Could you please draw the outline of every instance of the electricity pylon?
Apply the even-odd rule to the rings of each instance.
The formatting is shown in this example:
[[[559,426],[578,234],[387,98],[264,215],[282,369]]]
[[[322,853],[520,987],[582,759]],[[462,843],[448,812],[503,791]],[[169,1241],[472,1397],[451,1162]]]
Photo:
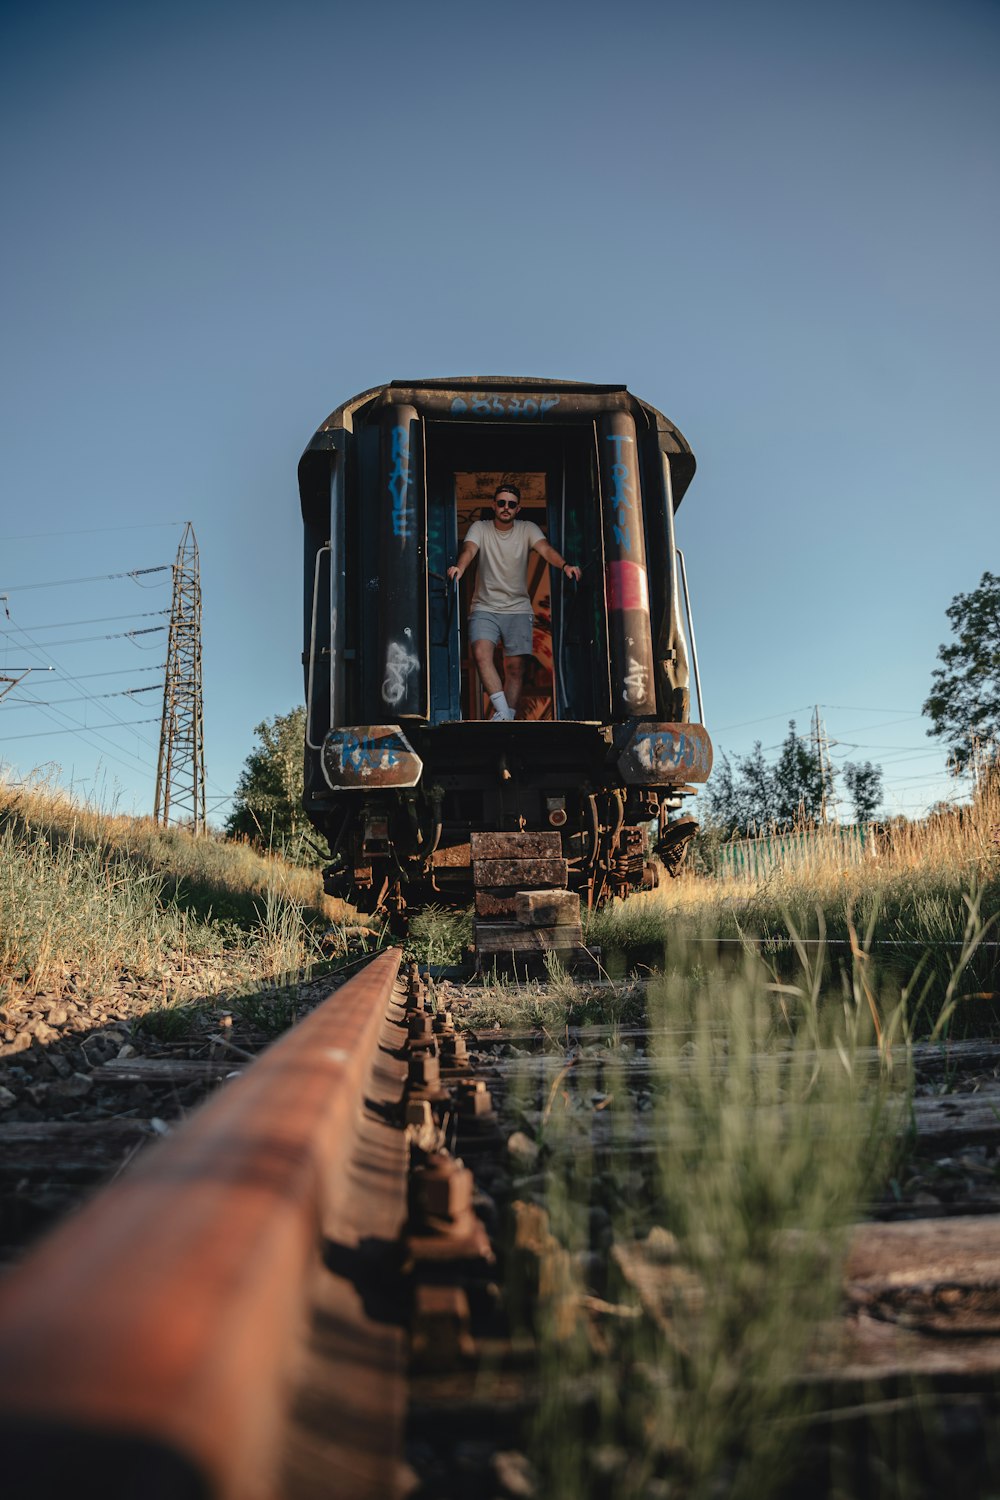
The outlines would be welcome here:
[[[830,755],[830,742],[820,715],[819,705],[815,705],[812,734],[814,752],[820,770],[822,789],[820,821],[826,822],[831,818],[836,822],[837,806],[833,766]]]
[[[199,555],[192,524],[187,522],[173,567],[173,585],[155,797],[154,820],[166,826],[170,821],[187,824],[198,834],[206,829],[201,632],[201,596]]]

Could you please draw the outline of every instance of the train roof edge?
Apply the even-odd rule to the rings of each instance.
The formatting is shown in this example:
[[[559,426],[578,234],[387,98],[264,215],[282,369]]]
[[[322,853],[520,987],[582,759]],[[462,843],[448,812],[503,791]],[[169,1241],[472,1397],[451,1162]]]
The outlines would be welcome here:
[[[659,410],[631,393],[625,384],[600,384],[542,377],[483,375],[394,380],[368,389],[350,398],[336,408],[318,428],[299,462],[300,482],[304,479],[310,457],[337,447],[333,435],[338,431],[352,431],[354,416],[363,408],[392,400],[390,393],[426,393],[438,399],[450,393],[457,399],[471,393],[522,390],[536,392],[552,390],[562,395],[576,394],[584,398],[602,396],[623,398],[636,417],[642,415],[649,426],[656,430],[660,448],[672,457],[674,511],[678,508],[695,472],[696,461],[691,447],[677,426]]]

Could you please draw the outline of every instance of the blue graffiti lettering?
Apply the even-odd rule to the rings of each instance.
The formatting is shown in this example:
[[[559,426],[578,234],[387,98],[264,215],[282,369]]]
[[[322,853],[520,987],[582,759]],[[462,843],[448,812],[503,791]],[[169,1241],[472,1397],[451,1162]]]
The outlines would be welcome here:
[[[377,770],[395,766],[398,762],[397,750],[399,746],[395,736],[388,736],[377,743],[373,736],[346,735],[340,742],[338,747],[341,772],[363,773],[365,769]]]
[[[409,484],[410,480],[409,463],[409,439],[407,429],[401,425],[392,429],[391,453],[392,465],[388,486],[391,504],[392,527],[394,536],[406,538],[411,535],[410,527]]]
[[[627,515],[634,507],[633,482],[630,468],[622,445],[633,442],[632,438],[623,434],[608,434],[605,439],[615,446],[611,468],[611,493],[608,504],[615,513],[615,523],[613,529],[615,543],[629,553],[632,549]]]
[[[511,396],[507,398],[494,394],[470,395],[469,402],[459,396],[453,398],[450,405],[451,414],[458,415],[470,413],[474,415],[502,415],[512,417],[534,417],[543,416],[559,404],[560,398],[556,396],[541,398]]]
[[[632,746],[639,769],[652,776],[675,773],[682,768],[692,771],[698,771],[707,776],[710,763],[710,748],[700,735],[683,730],[653,729],[638,732]]]

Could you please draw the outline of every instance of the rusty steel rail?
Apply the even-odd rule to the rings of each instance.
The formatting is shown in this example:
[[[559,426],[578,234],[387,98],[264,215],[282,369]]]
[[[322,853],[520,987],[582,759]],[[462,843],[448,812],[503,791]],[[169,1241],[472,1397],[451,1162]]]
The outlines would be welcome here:
[[[369,1350],[356,1382],[332,1381],[345,1432],[333,1433],[320,1421],[322,1462],[351,1474],[326,1493],[370,1495],[394,1493],[405,1402],[405,1338],[389,1317],[367,1345],[356,1263],[371,1234],[359,1217],[359,1203],[372,1185],[384,1196],[375,1217],[388,1245],[406,1216],[406,1154],[404,1133],[386,1123],[403,1092],[406,1064],[395,1055],[406,1030],[397,979],[401,953],[391,950],[380,955],[66,1225],[0,1283],[0,1461],[5,1497],[92,1493],[107,1497],[224,1497],[229,1500],[309,1492],[308,1461],[289,1482],[289,1409],[306,1371],[313,1392],[316,1358],[344,1362],[343,1347],[317,1351],[316,1321],[334,1323],[349,1351]]]

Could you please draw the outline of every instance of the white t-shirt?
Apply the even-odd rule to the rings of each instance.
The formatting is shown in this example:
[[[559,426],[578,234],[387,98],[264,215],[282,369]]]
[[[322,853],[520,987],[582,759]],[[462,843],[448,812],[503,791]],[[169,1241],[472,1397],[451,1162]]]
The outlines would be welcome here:
[[[527,567],[529,554],[536,542],[544,539],[544,533],[533,521],[515,519],[510,532],[505,534],[498,531],[492,520],[477,520],[470,525],[465,540],[478,547],[478,569],[476,585],[471,607],[502,614],[508,613],[531,614],[532,606],[527,591]]]

